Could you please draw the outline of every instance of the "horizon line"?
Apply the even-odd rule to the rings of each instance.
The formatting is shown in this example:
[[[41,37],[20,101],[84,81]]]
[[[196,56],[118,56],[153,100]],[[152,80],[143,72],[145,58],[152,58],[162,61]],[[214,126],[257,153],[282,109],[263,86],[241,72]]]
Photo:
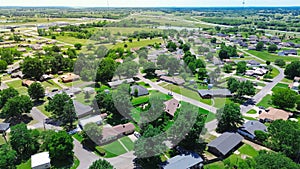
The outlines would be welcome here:
[[[133,7],[127,6],[122,7],[120,6],[95,6],[97,7],[93,6],[14,6],[1,6],[0,4],[0,8],[10,7],[8,8],[17,7],[22,7],[26,8],[39,7],[56,7],[73,8],[254,8],[267,7],[272,8],[289,7],[300,7],[300,6],[239,6],[241,5],[237,6],[155,6],[157,7],[153,6],[146,7],[144,6],[137,7],[131,6]]]

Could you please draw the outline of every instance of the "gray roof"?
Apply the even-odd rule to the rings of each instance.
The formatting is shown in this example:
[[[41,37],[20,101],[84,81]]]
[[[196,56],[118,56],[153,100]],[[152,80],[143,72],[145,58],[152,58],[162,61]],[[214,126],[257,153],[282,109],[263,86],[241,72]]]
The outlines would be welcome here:
[[[0,123],[0,132],[4,132],[8,130],[10,126],[10,124],[8,123]]]
[[[94,115],[96,116],[86,117],[88,118],[83,118],[79,120],[79,123],[83,128],[86,124],[91,123],[95,123],[99,125],[101,124],[102,120],[101,116],[99,115]]]
[[[266,132],[267,131],[267,127],[262,123],[258,121],[254,120],[250,120],[252,121],[248,121],[239,129],[246,131],[254,136],[255,136],[254,131],[258,130]]]
[[[74,108],[75,106],[75,111],[78,117],[79,116],[85,115],[89,113],[94,109],[92,107],[85,105],[75,100],[73,100]]]
[[[131,90],[130,94],[133,95],[135,94],[135,90],[138,90],[138,96],[148,95],[149,93],[147,89],[145,87],[137,85],[134,85],[130,87],[131,89]]]
[[[248,64],[253,65],[259,65],[261,64],[257,61],[253,60],[251,60],[247,61]]]
[[[208,144],[209,147],[213,147],[217,149],[221,154],[226,155],[235,147],[243,140],[243,138],[240,134],[236,133],[232,133],[226,132],[220,136],[212,141]]]
[[[175,156],[160,164],[160,166],[164,169],[186,169],[195,166],[195,165],[203,162],[203,159],[196,153],[186,153],[188,154],[183,154]]]
[[[230,96],[231,94],[231,92],[227,89],[215,89],[207,90],[209,89],[204,89],[202,90],[198,90],[198,92],[202,97],[207,95],[214,96]]]
[[[115,81],[109,82],[108,83],[110,87],[115,87],[120,85],[125,82],[128,83],[133,83],[134,82],[133,78],[130,78],[128,79],[119,80]]]

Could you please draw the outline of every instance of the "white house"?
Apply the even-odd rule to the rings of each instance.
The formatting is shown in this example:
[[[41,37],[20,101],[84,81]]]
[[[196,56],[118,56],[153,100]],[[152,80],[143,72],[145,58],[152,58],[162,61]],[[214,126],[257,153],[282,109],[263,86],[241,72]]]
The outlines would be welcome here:
[[[31,156],[31,168],[34,169],[47,169],[51,167],[49,155],[49,152],[43,152],[41,153],[35,154]]]

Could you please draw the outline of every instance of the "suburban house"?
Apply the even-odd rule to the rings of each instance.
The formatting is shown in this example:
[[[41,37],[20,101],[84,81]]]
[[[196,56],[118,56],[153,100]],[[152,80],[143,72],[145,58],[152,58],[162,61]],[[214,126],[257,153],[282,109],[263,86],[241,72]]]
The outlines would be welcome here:
[[[25,75],[21,72],[23,71],[19,71],[15,73],[13,73],[11,74],[11,78],[21,78],[21,80],[24,76]]]
[[[72,73],[68,73],[67,75],[63,75],[62,74],[61,79],[63,83],[66,83],[78,80],[80,79],[80,76]]]
[[[278,52],[278,55],[281,56],[293,55],[297,55],[297,50],[292,49],[290,50],[285,50],[281,52]]]
[[[300,77],[296,77],[298,76],[294,77],[294,82],[300,82]]]
[[[255,131],[259,130],[260,131],[267,132],[267,127],[262,123],[258,121],[254,120],[250,120],[243,124],[243,126],[238,129],[238,133],[245,137],[247,137],[251,139],[255,139],[256,135],[255,137]]]
[[[102,117],[100,115],[97,115],[93,116],[80,119],[79,120],[79,126],[82,130],[86,124],[91,123],[96,123],[97,125],[101,125],[102,123]]]
[[[135,126],[131,123],[125,123],[127,124],[122,124],[111,127],[112,126],[104,126],[102,132],[102,137],[100,141],[99,139],[99,143],[102,144],[112,141],[113,141],[126,135],[132,134],[134,132]]]
[[[165,112],[169,114],[170,116],[174,117],[174,115],[176,111],[180,104],[179,105],[179,101],[174,98],[170,100],[169,100],[165,102],[164,101],[165,108]]]
[[[228,97],[232,96],[232,93],[227,89],[212,89],[210,90],[206,89],[200,89],[202,90],[198,90],[198,94],[203,98],[205,99],[209,99],[213,97]]]
[[[185,80],[181,78],[177,77],[163,76],[161,76],[160,79],[161,80],[171,83],[177,85],[183,85],[185,82]]]
[[[0,133],[2,133],[2,134],[6,132],[10,127],[10,124],[8,123],[0,123]]]
[[[163,76],[165,76],[169,73],[167,71],[159,70],[155,70],[155,75],[158,77]]]
[[[241,145],[243,138],[240,134],[236,133],[225,132],[220,136],[212,141],[208,144],[208,151],[217,156],[222,157],[229,155],[229,153],[233,151],[238,147]]]
[[[260,66],[260,63],[257,61],[253,60],[249,60],[248,62],[247,60],[247,66]]]
[[[259,120],[263,122],[272,122],[272,121],[281,119],[284,120],[288,120],[290,116],[291,116],[294,114],[280,109],[273,108],[269,108],[268,110],[263,112],[260,114],[259,115]]]
[[[87,105],[85,105],[75,100],[73,100],[74,108],[75,106],[75,111],[77,115],[78,119],[79,118],[85,117],[89,115],[93,112],[93,108]]]
[[[149,93],[147,89],[145,87],[137,85],[134,85],[130,87],[131,91],[130,89],[130,94],[133,96],[139,97],[140,96],[148,95]]]
[[[165,161],[160,164],[159,163],[159,168],[162,169],[201,169],[203,166],[203,161],[204,161],[200,156],[199,154],[192,152],[187,152],[189,153],[185,153],[178,155],[177,155]]]
[[[51,162],[49,155],[49,152],[43,152],[41,153],[35,154],[31,156],[31,168],[34,169],[49,169],[51,166],[50,162]]]
[[[28,80],[23,80],[22,83],[22,85],[28,87],[33,83],[36,81]]]
[[[108,81],[108,85],[113,88],[115,88],[123,83],[128,83],[129,84],[134,82],[133,78],[128,78],[130,79],[125,79],[109,82]]]
[[[294,82],[290,84],[289,83],[289,88],[293,90],[298,93],[299,93],[299,87],[300,83],[295,81],[296,82]]]
[[[267,72],[268,74],[268,70],[264,68],[257,68],[253,70],[246,70],[245,75],[250,76],[254,76],[254,75],[258,76],[262,76],[266,74]]]

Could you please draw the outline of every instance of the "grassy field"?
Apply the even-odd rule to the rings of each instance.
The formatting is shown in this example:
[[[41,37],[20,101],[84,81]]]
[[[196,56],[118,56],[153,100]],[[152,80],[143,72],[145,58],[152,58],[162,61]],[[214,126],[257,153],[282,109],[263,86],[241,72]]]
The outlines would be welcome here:
[[[132,141],[129,137],[124,137],[119,140],[124,144],[126,148],[130,151],[134,149],[134,145]]]
[[[266,108],[270,107],[271,105],[272,107],[271,100],[271,95],[269,94],[265,96],[257,105],[258,106],[262,106]]]
[[[238,151],[242,154],[247,155],[251,157],[256,157],[258,154],[258,152],[251,146],[247,144],[245,144],[239,148]]]
[[[133,98],[131,101],[133,106],[135,106],[145,103],[149,102],[149,95],[144,95],[146,96],[134,97]]]
[[[22,80],[15,80],[13,81],[7,82],[6,84],[10,87],[12,87],[16,89],[19,93],[19,94],[24,95],[28,95],[27,91],[27,87],[23,86],[22,85]]]
[[[24,162],[17,166],[17,169],[31,169],[31,159],[27,160],[26,162]]]
[[[269,75],[273,78],[274,78],[280,73],[278,69],[274,68],[273,67],[272,73],[271,71]]]
[[[103,150],[104,149],[106,153],[105,156],[106,158],[110,158],[118,156],[122,154],[126,153],[126,151],[123,146],[118,142],[120,141],[115,141],[111,143],[103,146]]]
[[[121,33],[123,35],[131,34],[135,32],[136,31],[160,31],[157,29],[146,28],[130,27],[131,28],[127,27],[106,27],[104,28],[87,28],[87,30],[96,31],[96,30],[105,31],[109,31],[112,33],[110,34],[114,34]]]
[[[248,50],[247,52],[252,54],[262,59],[267,61],[268,60],[272,62],[273,62],[277,59],[282,59],[287,62],[296,61],[298,61],[300,58],[300,57],[286,56],[279,56],[275,54],[271,54],[265,51],[261,52],[261,51]]]
[[[90,43],[93,44],[95,43],[95,41],[87,39],[79,39],[74,37],[68,36],[66,33],[65,36],[57,35],[56,36],[56,40],[67,43],[75,45],[73,44],[77,43],[81,43],[82,45],[86,45]],[[51,39],[51,36],[45,36],[50,39]]]
[[[180,86],[175,85],[171,84],[166,85],[160,84],[159,85],[161,86],[172,91],[173,92],[177,93],[190,98],[204,103],[210,105],[212,104],[212,101],[209,99],[202,99],[196,91],[193,91]]]
[[[123,48],[124,48],[124,45],[127,44],[127,49],[136,48],[142,47],[154,44],[155,43],[162,43],[163,41],[163,40],[159,38],[156,38],[152,39],[142,39],[139,41],[138,41],[134,39],[132,43],[128,42],[117,43],[116,45],[107,45],[106,44],[107,48],[111,48],[115,49],[120,47]]]

